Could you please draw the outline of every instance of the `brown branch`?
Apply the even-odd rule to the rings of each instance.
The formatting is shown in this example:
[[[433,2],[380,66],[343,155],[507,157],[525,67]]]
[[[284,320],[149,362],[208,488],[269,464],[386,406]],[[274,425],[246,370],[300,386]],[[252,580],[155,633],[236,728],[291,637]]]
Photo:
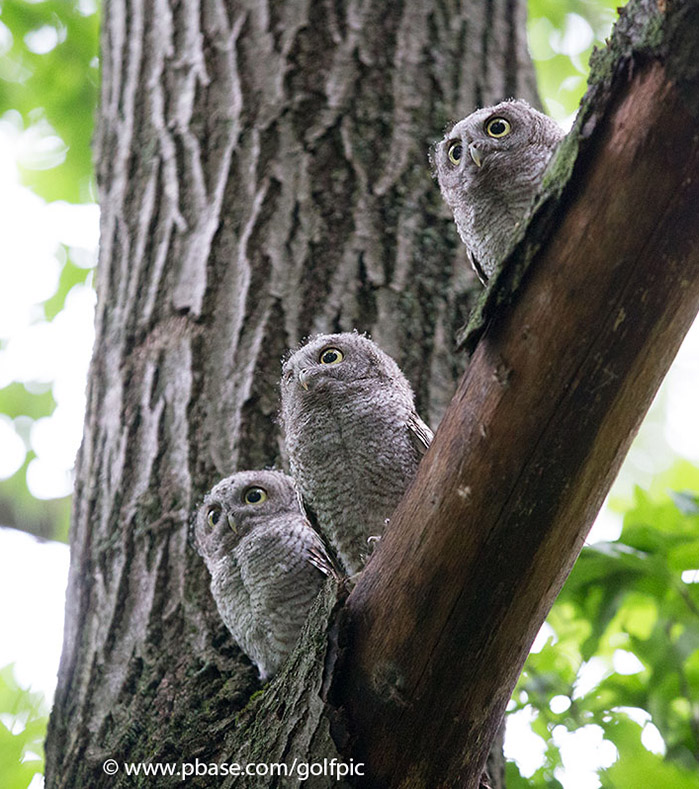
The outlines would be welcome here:
[[[554,214],[555,229],[536,257],[511,307],[491,320],[413,484],[393,518],[387,534],[348,601],[349,623],[347,658],[335,684],[336,701],[347,709],[356,739],[353,757],[367,762],[367,786],[476,787],[491,742],[533,640],[571,568],[629,446],[699,306],[697,207],[699,203],[699,140],[696,117],[678,83],[670,79],[664,58],[623,60],[608,96],[597,104],[592,136],[581,147],[572,178]]]

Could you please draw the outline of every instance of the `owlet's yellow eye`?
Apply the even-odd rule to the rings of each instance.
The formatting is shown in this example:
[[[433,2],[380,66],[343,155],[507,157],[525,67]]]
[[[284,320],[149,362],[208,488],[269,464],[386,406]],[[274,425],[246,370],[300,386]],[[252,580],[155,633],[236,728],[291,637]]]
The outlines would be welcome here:
[[[221,510],[219,506],[214,506],[209,508],[207,516],[207,521],[210,527],[214,528],[218,523],[220,519],[221,515]]]
[[[511,124],[505,118],[496,117],[489,120],[486,125],[486,132],[489,136],[497,139],[505,136],[511,132]]]
[[[463,148],[461,142],[452,142],[449,146],[447,154],[449,159],[453,164],[458,165],[461,160],[463,152]]]
[[[268,498],[267,493],[263,488],[254,486],[253,487],[247,488],[244,493],[243,498],[244,503],[254,505],[260,504]]]
[[[320,355],[319,360],[320,364],[327,365],[338,364],[344,359],[344,355],[338,348],[330,347],[323,350]]]

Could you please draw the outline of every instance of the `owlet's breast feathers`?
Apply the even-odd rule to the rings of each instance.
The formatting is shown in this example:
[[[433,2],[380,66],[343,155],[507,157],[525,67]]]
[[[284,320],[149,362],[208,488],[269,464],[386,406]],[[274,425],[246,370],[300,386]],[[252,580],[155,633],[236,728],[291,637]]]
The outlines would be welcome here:
[[[444,200],[452,210],[459,234],[467,248],[470,260],[480,279],[485,283],[508,253],[517,227],[524,220],[539,189],[546,166],[564,133],[551,118],[536,110],[523,100],[508,100],[491,107],[479,109],[456,124],[434,148],[434,162],[436,174]]]
[[[353,332],[314,336],[284,362],[281,386],[281,415],[292,474],[301,492],[305,506],[317,517],[319,529],[334,549],[347,572],[352,575],[362,569],[368,552],[367,538],[382,535],[386,522],[414,476],[419,462],[432,438],[432,432],[416,413],[411,386],[395,362],[367,337]]]

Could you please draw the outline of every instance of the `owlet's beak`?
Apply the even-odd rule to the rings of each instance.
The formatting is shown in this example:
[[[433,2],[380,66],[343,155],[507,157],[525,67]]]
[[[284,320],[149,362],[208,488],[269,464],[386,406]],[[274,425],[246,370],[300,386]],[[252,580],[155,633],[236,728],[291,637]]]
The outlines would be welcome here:
[[[308,380],[310,376],[310,371],[304,368],[299,371],[298,376],[298,380],[300,384],[304,389],[304,390],[308,391],[309,386],[308,385]]]
[[[229,526],[235,535],[236,533],[237,535],[237,526],[232,516],[228,514],[227,518]]]
[[[476,147],[474,143],[470,143],[468,147],[469,154],[474,163],[480,168],[483,162],[483,155],[480,150]]]

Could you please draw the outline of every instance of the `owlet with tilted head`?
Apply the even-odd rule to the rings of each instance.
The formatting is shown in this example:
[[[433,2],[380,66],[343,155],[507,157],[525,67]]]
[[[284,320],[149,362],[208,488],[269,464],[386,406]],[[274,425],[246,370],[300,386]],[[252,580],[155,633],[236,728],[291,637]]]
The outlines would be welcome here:
[[[336,552],[345,570],[352,575],[362,569],[369,551],[368,538],[381,536],[386,523],[415,474],[420,460],[432,438],[432,432],[416,413],[412,388],[397,364],[372,341],[356,332],[315,336],[283,363],[281,414],[292,473],[301,492],[305,506],[316,516],[320,530]]]
[[[196,546],[211,575],[211,591],[222,619],[240,647],[257,667],[263,681],[273,675],[293,648],[313,602],[327,576],[335,574],[323,543],[305,516],[292,478],[279,471],[241,471],[219,482],[207,495],[197,514],[195,529]]]
[[[524,100],[510,100],[478,110],[456,124],[437,145],[434,152],[435,170],[443,197],[453,212],[458,231],[467,249],[471,263],[482,282],[486,283],[509,251],[516,229],[525,218],[539,189],[545,168],[564,133],[552,119],[533,108]]]

